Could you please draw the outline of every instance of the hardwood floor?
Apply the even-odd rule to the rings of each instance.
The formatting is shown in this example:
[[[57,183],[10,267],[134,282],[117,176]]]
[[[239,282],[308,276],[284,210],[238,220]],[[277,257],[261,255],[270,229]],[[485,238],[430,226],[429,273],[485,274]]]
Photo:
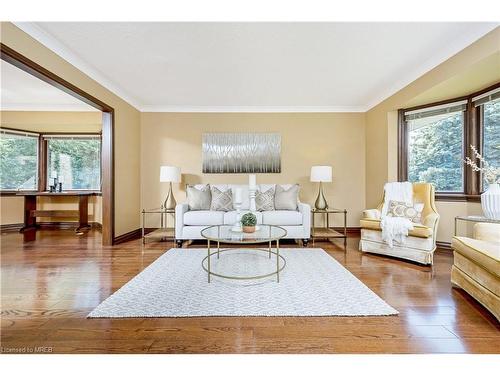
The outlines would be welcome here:
[[[1,344],[3,353],[15,351],[69,353],[500,353],[500,324],[483,308],[464,292],[450,288],[451,253],[445,250],[436,252],[434,269],[394,259],[371,255],[363,255],[357,250],[359,238],[349,238],[347,252],[343,252],[342,241],[336,245],[326,242],[316,242],[315,246],[323,248],[375,292],[401,313],[397,316],[381,317],[351,317],[291,318],[274,317],[119,319],[85,319],[86,315],[102,301],[174,245],[156,242],[143,245],[139,239],[113,247],[102,246],[99,232],[91,231],[85,236],[75,236],[72,231],[41,230],[35,242],[24,244],[19,233],[3,233],[1,237]],[[282,247],[294,247],[294,243],[283,243]]]

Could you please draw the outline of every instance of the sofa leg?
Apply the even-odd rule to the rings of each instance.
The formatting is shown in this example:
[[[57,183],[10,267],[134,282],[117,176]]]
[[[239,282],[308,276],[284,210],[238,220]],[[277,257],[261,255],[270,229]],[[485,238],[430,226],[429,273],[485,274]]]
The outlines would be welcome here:
[[[303,239],[302,242],[303,247],[307,247],[308,245],[309,239]]]
[[[181,248],[183,243],[183,241],[181,240],[176,240],[176,244],[178,248]]]

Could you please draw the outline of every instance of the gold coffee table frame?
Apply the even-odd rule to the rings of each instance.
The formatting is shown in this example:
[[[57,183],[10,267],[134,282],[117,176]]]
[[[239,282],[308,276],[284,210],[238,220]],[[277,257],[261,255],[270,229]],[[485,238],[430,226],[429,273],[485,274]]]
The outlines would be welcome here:
[[[265,278],[276,275],[279,284],[279,275],[286,265],[286,260],[279,252],[279,240],[287,235],[287,231],[282,227],[270,225],[259,225],[259,231],[265,232],[267,229],[270,233],[269,238],[252,238],[253,234],[241,233],[242,239],[232,238],[226,238],[220,235],[221,227],[230,231],[231,225],[214,225],[206,228],[201,231],[201,235],[207,240],[207,255],[201,262],[202,268],[208,273],[208,283],[211,283],[211,275],[227,279],[240,280],[249,280]],[[211,271],[211,257],[215,256],[219,259],[221,253],[240,250],[244,250],[252,251],[259,251],[268,253],[270,260],[273,254],[276,256],[276,271],[267,274],[248,276],[239,276],[219,274]],[[268,248],[229,248],[221,249],[220,243],[233,244],[257,244],[268,243]],[[216,242],[217,246],[216,251],[211,252],[211,241]],[[273,228],[278,228],[280,232],[272,237]],[[218,235],[210,235],[210,232],[216,227]],[[272,251],[272,242],[276,242],[276,251]],[[280,258],[283,262],[280,268]]]

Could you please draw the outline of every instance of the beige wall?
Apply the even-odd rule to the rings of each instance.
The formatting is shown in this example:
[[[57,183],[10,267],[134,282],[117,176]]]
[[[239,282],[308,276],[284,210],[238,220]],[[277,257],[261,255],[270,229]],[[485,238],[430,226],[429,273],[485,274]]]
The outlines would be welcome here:
[[[141,130],[141,187],[142,207],[147,208],[158,207],[165,197],[168,188],[167,184],[159,182],[160,165],[174,165],[182,168],[183,182],[175,187],[175,195],[178,201],[183,201],[185,197],[184,185],[196,183],[247,183],[247,174],[203,174],[201,170],[202,164],[201,142],[203,132],[276,132],[282,135],[282,172],[278,174],[258,174],[258,183],[299,183],[301,187],[300,197],[302,201],[313,204],[319,187],[309,181],[310,166],[315,165],[332,165],[334,173],[333,183],[325,185],[327,198],[334,207],[344,207],[349,210],[348,225],[359,226],[360,213],[365,207],[365,133],[364,114],[356,113],[332,113],[328,114],[312,113],[305,114],[293,113],[280,114],[274,113],[142,113]],[[155,221],[149,221],[149,225],[154,225]]]
[[[114,108],[115,130],[115,236],[120,235],[139,228],[140,224],[140,160],[140,115],[139,111],[89,77],[22,31],[12,24],[7,22],[1,22],[1,42],[27,57]]]
[[[366,113],[366,202],[369,207],[375,207],[380,200],[384,183],[388,181],[395,181],[397,177],[397,109],[422,104],[426,102],[446,99],[470,93],[491,85],[500,80],[499,52],[500,48],[500,27],[496,29],[413,82]],[[480,204],[476,203],[456,202],[440,202],[437,207],[441,215],[440,228],[437,237],[438,241],[450,242],[453,234],[453,223],[455,215],[469,213],[480,213]]]
[[[100,132],[102,127],[102,114],[100,111],[96,112],[47,111],[0,111],[0,126],[29,131],[40,132]]]
[[[33,111],[0,111],[0,126],[29,131],[40,132],[100,132],[102,126],[101,122],[102,116],[101,112],[75,112]],[[11,224],[23,223],[23,198],[14,196],[0,196],[0,225]],[[40,197],[38,200],[39,208],[45,210],[73,210],[78,209],[78,198],[74,197],[60,197],[56,198],[46,197]],[[89,221],[94,222],[102,223],[102,200],[100,196],[96,196],[89,199]],[[78,219],[72,218],[39,218],[36,220],[45,222],[52,221],[75,221]]]

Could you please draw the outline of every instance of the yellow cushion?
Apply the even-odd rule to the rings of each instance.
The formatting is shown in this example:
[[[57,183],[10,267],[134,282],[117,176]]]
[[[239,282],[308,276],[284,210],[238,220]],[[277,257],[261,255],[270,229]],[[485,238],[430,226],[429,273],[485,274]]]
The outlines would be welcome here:
[[[453,250],[476,263],[495,275],[500,276],[500,245],[495,243],[463,237],[454,237],[452,240],[452,246]]]
[[[425,238],[431,237],[433,233],[432,228],[419,224],[414,224],[414,229],[408,232],[409,236]],[[360,219],[360,224],[361,228],[381,231],[380,223],[379,219],[366,219]]]
[[[490,223],[478,223],[474,225],[473,233],[474,233],[473,237],[474,239],[486,241],[496,243],[500,246],[500,224]]]

